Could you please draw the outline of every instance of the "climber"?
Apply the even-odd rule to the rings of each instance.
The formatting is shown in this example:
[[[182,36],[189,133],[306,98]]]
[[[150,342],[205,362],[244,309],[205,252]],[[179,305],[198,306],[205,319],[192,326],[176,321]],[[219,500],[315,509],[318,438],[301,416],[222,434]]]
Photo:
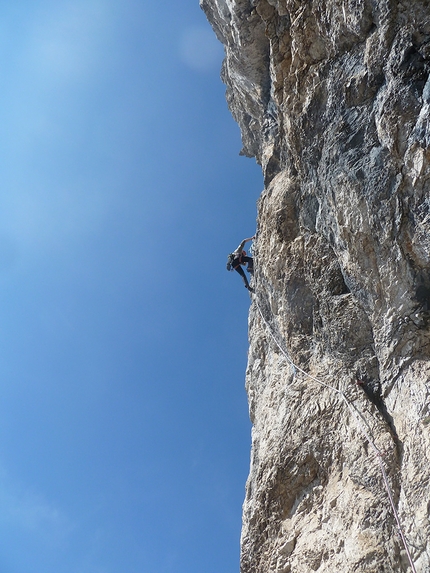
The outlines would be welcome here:
[[[244,266],[248,264],[247,270],[251,275],[253,272],[253,258],[246,255],[246,251],[243,250],[245,243],[254,240],[255,236],[244,239],[237,248],[236,250],[229,254],[227,264],[227,270],[236,270],[241,276],[243,280],[245,286],[249,291],[253,293],[254,291],[250,286],[246,275],[241,266],[242,265]]]

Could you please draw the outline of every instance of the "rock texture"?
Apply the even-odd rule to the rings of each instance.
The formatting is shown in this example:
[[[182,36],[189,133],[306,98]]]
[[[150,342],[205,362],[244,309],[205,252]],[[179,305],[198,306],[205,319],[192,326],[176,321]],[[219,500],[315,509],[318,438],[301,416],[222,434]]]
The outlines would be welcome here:
[[[255,156],[263,171],[266,185],[258,204],[255,289],[249,316],[250,347],[246,380],[253,431],[251,465],[244,504],[241,556],[241,573],[374,572],[430,572],[430,77],[430,2],[422,0],[201,0],[201,4],[226,52],[222,72],[230,108],[241,129],[244,155]],[[408,559],[390,503],[377,455],[362,429],[383,455],[383,464],[413,564]],[[343,396],[361,417],[355,419]]]

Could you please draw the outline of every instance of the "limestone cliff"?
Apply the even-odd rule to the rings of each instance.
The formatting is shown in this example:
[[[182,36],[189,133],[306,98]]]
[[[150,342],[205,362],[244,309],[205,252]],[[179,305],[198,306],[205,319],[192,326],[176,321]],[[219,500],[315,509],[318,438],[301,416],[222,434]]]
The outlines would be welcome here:
[[[422,0],[201,0],[202,7],[227,52],[222,71],[229,106],[242,131],[243,154],[256,157],[263,170],[266,184],[258,205],[255,288],[249,319],[250,350],[246,380],[253,431],[251,465],[244,505],[241,556],[241,573],[369,572],[430,571],[430,104],[430,2]],[[403,543],[396,520],[396,512],[405,539]]]

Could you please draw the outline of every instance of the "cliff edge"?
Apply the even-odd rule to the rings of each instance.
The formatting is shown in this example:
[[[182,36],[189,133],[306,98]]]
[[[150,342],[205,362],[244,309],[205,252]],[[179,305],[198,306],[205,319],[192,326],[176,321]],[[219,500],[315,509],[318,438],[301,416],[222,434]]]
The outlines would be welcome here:
[[[251,465],[244,504],[241,550],[241,573],[376,572],[430,572],[430,123],[430,5],[429,1],[359,0],[199,0],[226,54],[222,70],[229,107],[242,132],[243,154],[255,157],[263,171],[266,186],[259,200],[253,297],[249,318],[250,344],[246,383],[253,427]]]

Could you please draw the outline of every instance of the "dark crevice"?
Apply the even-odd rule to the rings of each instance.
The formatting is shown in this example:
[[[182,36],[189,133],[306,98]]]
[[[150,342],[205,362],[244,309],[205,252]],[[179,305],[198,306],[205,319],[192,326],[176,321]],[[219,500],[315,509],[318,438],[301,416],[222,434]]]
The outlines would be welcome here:
[[[416,291],[415,298],[420,306],[426,311],[430,310],[430,288],[423,284],[417,287]]]
[[[351,293],[351,290],[346,283],[344,274],[340,263],[336,256],[334,249],[330,245],[330,249],[333,259],[329,263],[325,265],[325,269],[324,273],[326,282],[327,289],[332,296],[338,296],[347,294]]]
[[[342,274],[340,265],[337,266],[339,271],[336,275],[335,278],[330,285],[331,294],[337,296],[347,294],[351,292],[346,283]]]
[[[426,273],[422,272],[417,274],[415,282],[416,286],[414,295],[412,299],[415,303],[413,312],[409,318],[419,329],[426,329],[429,327],[430,319],[430,280]]]
[[[365,374],[357,375],[357,385],[361,388],[368,398],[376,407],[382,416],[387,425],[396,447],[397,452],[400,460],[402,459],[403,449],[403,445],[399,438],[395,427],[393,418],[389,413],[382,395],[381,385],[380,382],[371,378]]]

